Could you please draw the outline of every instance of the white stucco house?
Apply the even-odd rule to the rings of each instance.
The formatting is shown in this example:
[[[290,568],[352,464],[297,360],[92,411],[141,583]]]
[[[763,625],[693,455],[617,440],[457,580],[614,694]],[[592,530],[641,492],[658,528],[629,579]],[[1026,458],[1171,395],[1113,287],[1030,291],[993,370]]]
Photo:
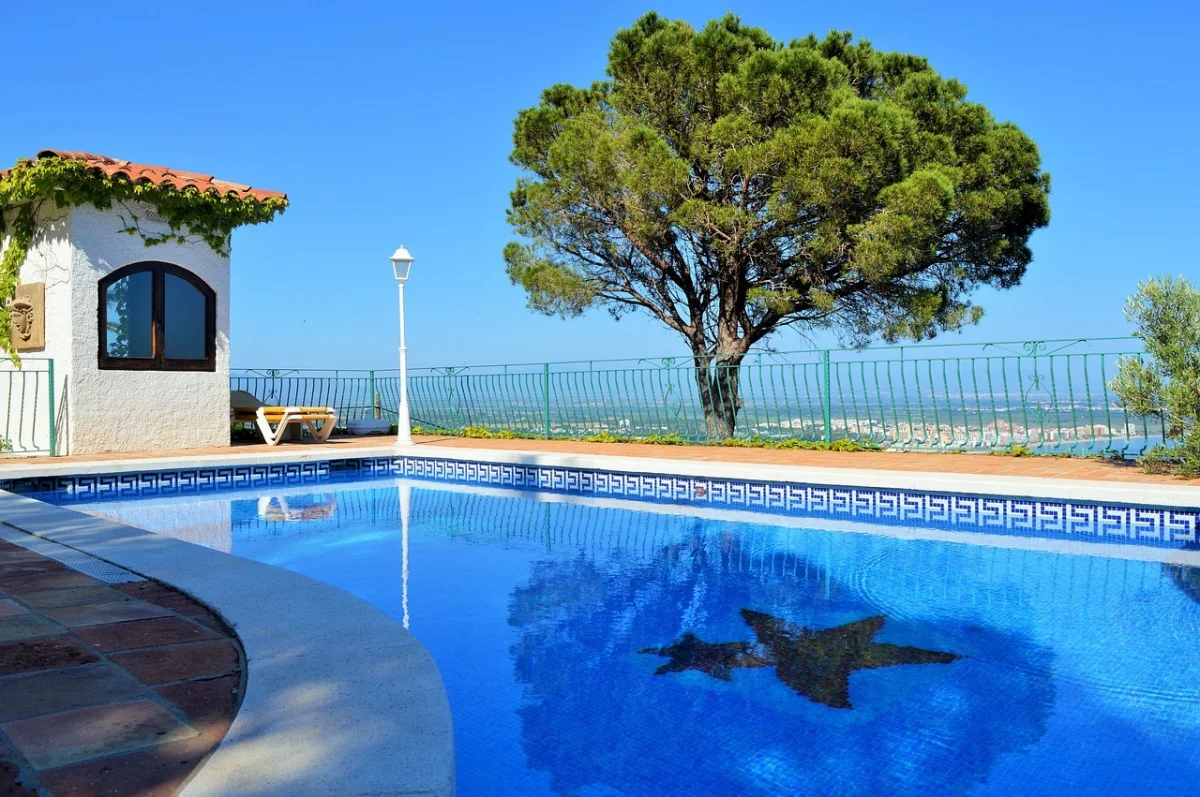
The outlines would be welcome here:
[[[19,275],[20,284],[33,287],[44,297],[44,343],[38,348],[25,347],[17,353],[32,364],[52,357],[57,454],[181,449],[229,445],[230,258],[198,238],[146,246],[141,235],[127,233],[133,214],[142,233],[167,232],[167,226],[148,204],[126,203],[103,211],[89,205],[60,209],[47,202],[38,216],[38,230]],[[47,150],[36,157],[77,159],[109,176],[119,175],[133,182],[169,183],[176,188],[252,196],[258,201],[286,195],[218,180],[209,176],[82,153]],[[30,434],[47,436],[49,424],[42,424]],[[33,447],[45,450],[50,441],[42,439]],[[7,235],[0,243],[0,251],[11,243]],[[3,369],[15,368],[6,359]]]

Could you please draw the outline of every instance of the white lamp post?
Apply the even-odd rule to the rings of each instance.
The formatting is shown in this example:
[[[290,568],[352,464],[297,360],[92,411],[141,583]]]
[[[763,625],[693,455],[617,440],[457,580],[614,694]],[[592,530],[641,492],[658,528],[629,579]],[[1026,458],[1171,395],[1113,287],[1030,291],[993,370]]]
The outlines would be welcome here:
[[[407,355],[404,326],[404,286],[414,259],[405,247],[400,246],[390,258],[393,268],[394,276],[398,285],[399,309],[399,403],[397,424],[398,428],[397,444],[407,446],[412,444],[410,417],[407,389]]]

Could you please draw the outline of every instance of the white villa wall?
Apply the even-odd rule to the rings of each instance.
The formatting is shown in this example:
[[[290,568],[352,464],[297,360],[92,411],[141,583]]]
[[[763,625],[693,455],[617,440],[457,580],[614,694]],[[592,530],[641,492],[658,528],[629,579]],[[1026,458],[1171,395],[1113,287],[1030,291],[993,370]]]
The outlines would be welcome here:
[[[54,359],[55,379],[54,392],[57,420],[65,422],[67,414],[67,388],[73,350],[70,322],[73,291],[71,275],[72,256],[69,238],[72,214],[71,209],[57,209],[51,204],[39,213],[39,233],[35,236],[19,276],[20,282],[45,282],[46,344],[44,350],[20,352],[23,368],[18,369],[9,358],[0,353],[0,374],[16,370],[13,377],[0,377],[0,409],[6,419],[6,429],[16,450],[49,451],[50,439],[47,368],[44,359]],[[0,253],[10,244],[10,236],[5,235],[0,245]],[[65,453],[65,438],[59,433],[59,453]],[[18,421],[18,413],[24,413],[24,418]]]
[[[71,211],[69,247],[72,265],[69,290],[74,296],[69,319],[55,320],[55,335],[61,331],[58,325],[65,322],[73,327],[69,357],[69,409],[66,429],[71,454],[113,451],[160,450],[225,445],[229,444],[229,381],[230,261],[199,240],[146,247],[139,236],[119,233],[130,210],[138,214],[143,231],[165,231],[165,223],[153,221],[153,209],[144,206],[101,211],[85,206]],[[152,260],[170,263],[189,270],[206,282],[216,294],[216,368],[214,372],[100,370],[98,366],[98,282],[102,277],[130,263]]]

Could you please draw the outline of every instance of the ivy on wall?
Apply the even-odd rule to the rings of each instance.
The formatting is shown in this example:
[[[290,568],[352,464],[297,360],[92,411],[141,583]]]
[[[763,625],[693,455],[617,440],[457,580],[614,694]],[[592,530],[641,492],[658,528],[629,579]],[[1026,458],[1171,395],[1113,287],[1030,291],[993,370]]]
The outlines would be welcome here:
[[[135,183],[120,175],[110,176],[79,161],[59,158],[39,158],[19,161],[10,171],[0,175],[0,241],[7,234],[10,242],[0,258],[0,349],[15,359],[11,338],[9,305],[15,293],[21,270],[37,233],[41,211],[49,202],[59,209],[89,205],[104,211],[128,202],[145,203],[164,219],[168,229],[163,232],[147,232],[141,228],[138,217],[132,210],[121,216],[124,225],[117,232],[139,236],[147,247],[199,238],[220,255],[227,257],[230,235],[238,227],[269,222],[287,207],[287,198],[273,197],[262,200],[234,193],[223,194],[216,191],[180,190],[169,184]]]

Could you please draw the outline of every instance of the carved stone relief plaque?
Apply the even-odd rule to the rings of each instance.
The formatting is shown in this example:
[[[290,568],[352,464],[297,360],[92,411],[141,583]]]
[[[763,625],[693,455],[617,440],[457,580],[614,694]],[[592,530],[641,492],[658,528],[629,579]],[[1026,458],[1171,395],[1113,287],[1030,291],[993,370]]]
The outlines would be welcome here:
[[[15,295],[9,307],[11,319],[11,340],[15,349],[19,351],[39,350],[45,348],[45,283],[23,283],[16,288]]]

